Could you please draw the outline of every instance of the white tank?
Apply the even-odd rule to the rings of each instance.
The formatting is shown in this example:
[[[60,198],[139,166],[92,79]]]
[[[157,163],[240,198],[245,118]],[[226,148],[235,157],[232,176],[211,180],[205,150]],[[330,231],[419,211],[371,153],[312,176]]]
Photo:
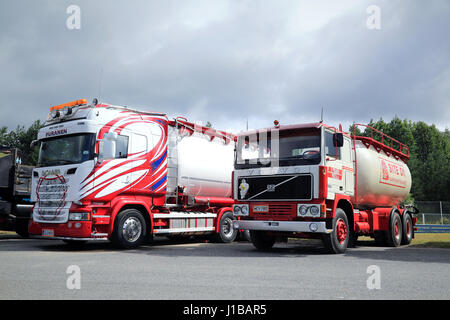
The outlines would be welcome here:
[[[379,153],[372,144],[368,149],[361,141],[356,140],[355,146],[356,150],[356,157],[357,177],[355,193],[356,200],[352,199],[358,208],[389,207],[397,205],[407,197],[411,188],[411,174],[406,164],[401,159],[397,159],[392,155],[387,155],[382,149]]]
[[[179,135],[177,130],[169,126],[168,167],[168,193],[175,192],[177,186],[182,187],[188,196],[225,197],[231,197],[231,179],[234,161],[234,142],[232,141],[225,145],[224,139],[216,137],[211,141],[210,137],[201,133],[196,132],[191,135]]]

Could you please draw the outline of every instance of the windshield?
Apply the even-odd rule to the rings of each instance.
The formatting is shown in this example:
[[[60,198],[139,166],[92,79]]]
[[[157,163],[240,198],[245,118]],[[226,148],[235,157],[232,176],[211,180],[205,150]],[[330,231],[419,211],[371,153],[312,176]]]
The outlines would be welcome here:
[[[239,136],[236,148],[235,169],[243,169],[272,166],[283,166],[304,165],[319,164],[321,159],[321,146],[320,130],[292,133],[280,132],[280,136],[276,134],[264,132],[248,136]]]
[[[40,167],[62,165],[81,163],[85,161],[92,160],[94,156],[95,134],[91,133],[87,133],[85,134],[79,134],[67,136],[63,136],[42,140],[39,155],[38,166]]]

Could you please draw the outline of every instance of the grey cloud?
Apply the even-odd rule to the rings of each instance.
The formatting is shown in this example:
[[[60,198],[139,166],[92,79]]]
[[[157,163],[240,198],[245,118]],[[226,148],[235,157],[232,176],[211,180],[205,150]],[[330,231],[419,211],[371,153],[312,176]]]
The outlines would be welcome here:
[[[285,123],[317,120],[322,106],[325,110],[325,119],[334,125],[353,121],[364,122],[381,117],[388,120],[393,116],[437,123],[442,129],[449,124],[450,45],[445,34],[450,28],[448,1],[387,1],[343,2],[342,8],[331,2],[323,1],[314,6],[307,2],[291,1],[264,2],[259,1],[21,1],[2,1],[0,16],[0,95],[2,99],[0,125],[30,124],[35,119],[45,119],[49,106],[82,97],[93,98],[98,96],[110,103],[167,112],[171,115],[183,115],[195,120],[211,121],[217,128],[244,129],[247,117],[251,127],[269,126],[275,118]],[[65,27],[66,9],[71,4],[79,4],[82,13],[81,30],[71,31]],[[372,4],[379,5],[382,11],[382,30],[368,30],[365,24],[367,17],[366,8]]]

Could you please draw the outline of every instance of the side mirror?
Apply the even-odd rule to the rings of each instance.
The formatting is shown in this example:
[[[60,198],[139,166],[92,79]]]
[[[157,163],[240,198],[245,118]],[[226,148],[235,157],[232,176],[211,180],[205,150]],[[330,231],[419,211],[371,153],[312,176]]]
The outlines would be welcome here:
[[[342,147],[344,143],[344,141],[343,134],[341,133],[335,133],[333,136],[333,142],[336,147]]]
[[[30,144],[30,148],[33,148],[38,145],[39,141],[37,140],[33,140]]]
[[[116,150],[117,134],[113,132],[108,132],[110,133],[106,133],[100,143],[100,147],[99,160],[101,161],[109,159],[114,159],[116,154]]]

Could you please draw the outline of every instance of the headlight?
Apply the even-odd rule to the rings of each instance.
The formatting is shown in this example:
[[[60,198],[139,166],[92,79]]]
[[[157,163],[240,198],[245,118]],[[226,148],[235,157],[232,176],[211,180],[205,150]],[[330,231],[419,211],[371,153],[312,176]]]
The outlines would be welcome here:
[[[312,223],[309,225],[309,229],[313,232],[316,232],[318,229],[318,225],[316,223]]]
[[[69,220],[76,221],[85,221],[89,220],[90,216],[91,215],[87,212],[70,212],[69,215]]]
[[[319,207],[315,206],[311,206],[313,207],[310,207],[310,212],[313,216],[317,216],[318,215],[320,211]]]
[[[298,211],[297,216],[306,217],[320,217],[320,205],[314,204],[299,204],[297,205]]]
[[[64,116],[66,116],[71,114],[72,109],[67,106],[65,106],[62,110],[63,117]]]
[[[298,210],[298,211],[300,215],[305,216],[307,214],[308,210],[308,206],[304,205],[301,205]]]
[[[236,216],[247,216],[249,213],[249,205],[245,204],[243,205],[234,205],[233,210],[233,214]]]
[[[54,118],[58,117],[60,114],[58,110],[54,109],[52,109],[51,112],[51,117]]]

